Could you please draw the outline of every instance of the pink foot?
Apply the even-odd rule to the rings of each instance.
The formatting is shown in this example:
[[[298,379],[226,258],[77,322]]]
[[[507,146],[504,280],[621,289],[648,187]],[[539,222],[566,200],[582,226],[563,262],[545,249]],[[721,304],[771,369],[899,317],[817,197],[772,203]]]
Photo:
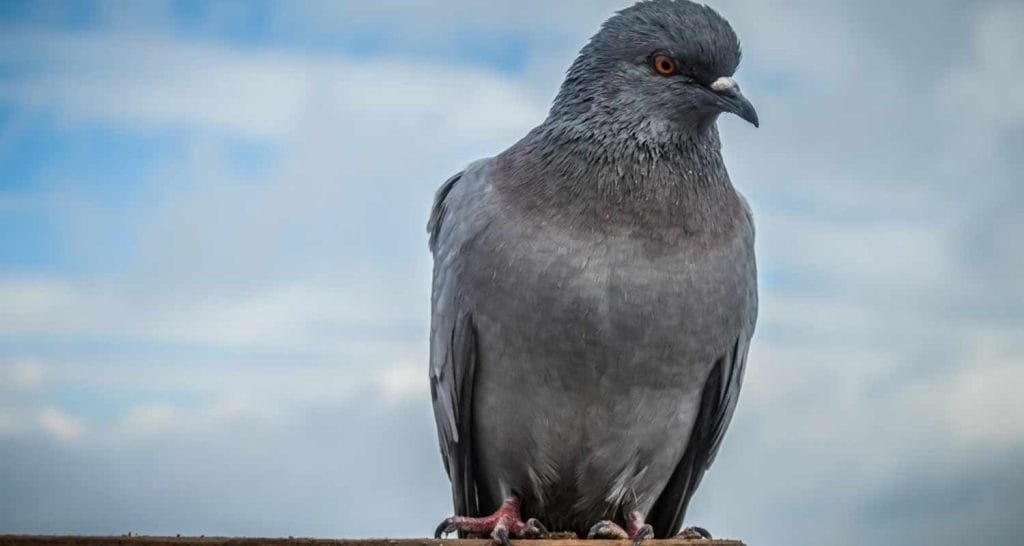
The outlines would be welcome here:
[[[503,546],[510,546],[509,537],[522,538],[536,538],[548,532],[536,518],[531,518],[525,522],[521,520],[519,512],[519,500],[513,497],[504,501],[500,508],[490,516],[479,518],[456,516],[449,517],[440,523],[435,532],[436,539],[453,532],[458,531],[480,534],[489,534],[495,541]]]
[[[592,526],[588,534],[588,539],[616,539],[623,540],[628,539],[633,541],[634,546],[639,546],[645,539],[653,536],[653,529],[650,525],[645,523],[643,515],[637,511],[629,512],[628,521],[628,531],[616,523],[610,520],[603,520]]]

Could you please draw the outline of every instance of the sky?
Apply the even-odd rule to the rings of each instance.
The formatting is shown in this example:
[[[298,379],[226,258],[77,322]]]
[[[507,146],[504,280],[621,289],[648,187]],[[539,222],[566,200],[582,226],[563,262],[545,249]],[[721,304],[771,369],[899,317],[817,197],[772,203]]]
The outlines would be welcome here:
[[[425,537],[452,509],[431,416],[427,375],[430,263],[424,226],[435,189],[469,162],[501,151],[543,120],[571,59],[604,19],[629,3],[606,0],[450,1],[134,2],[0,1],[0,533],[149,534],[352,537]],[[761,114],[759,130],[732,116],[719,122],[731,178],[755,210],[761,308],[740,403],[720,453],[691,505],[687,522],[758,545],[899,543],[1016,544],[1024,528],[1024,187],[1024,4],[1012,1],[883,1],[723,0],[711,4],[730,20],[744,44],[744,60],[736,77]]]

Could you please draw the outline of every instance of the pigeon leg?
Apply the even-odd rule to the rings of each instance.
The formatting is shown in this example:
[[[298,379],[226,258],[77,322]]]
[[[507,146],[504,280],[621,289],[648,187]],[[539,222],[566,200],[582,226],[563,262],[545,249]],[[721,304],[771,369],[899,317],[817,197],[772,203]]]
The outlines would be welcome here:
[[[653,529],[650,524],[645,523],[644,515],[637,511],[631,511],[628,516],[628,531],[613,521],[607,520],[603,520],[592,526],[588,534],[588,539],[616,539],[621,540],[628,539],[633,541],[634,546],[639,546],[645,539],[653,536]]]
[[[490,516],[479,518],[456,516],[448,517],[437,526],[434,537],[438,539],[445,535],[457,531],[479,534],[488,534],[499,544],[503,546],[510,546],[510,537],[521,538],[535,538],[547,533],[547,529],[535,518],[531,518],[525,522],[521,520],[519,510],[519,499],[512,497],[503,502],[500,508]]]
[[[691,526],[683,529],[676,537],[687,540],[712,539],[712,535],[704,528],[697,526]]]

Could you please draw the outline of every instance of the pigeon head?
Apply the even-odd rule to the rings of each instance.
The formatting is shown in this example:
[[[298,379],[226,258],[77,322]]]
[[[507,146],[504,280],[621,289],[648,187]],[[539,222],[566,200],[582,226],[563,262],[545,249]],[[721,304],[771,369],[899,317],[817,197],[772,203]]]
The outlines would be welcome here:
[[[600,30],[581,51],[569,71],[551,111],[551,117],[592,127],[599,126],[644,137],[658,138],[679,133],[699,133],[707,130],[722,112],[732,113],[757,126],[758,118],[755,109],[742,94],[733,77],[741,58],[739,41],[728,22],[711,8],[685,0],[648,0],[621,11],[604,23]]]

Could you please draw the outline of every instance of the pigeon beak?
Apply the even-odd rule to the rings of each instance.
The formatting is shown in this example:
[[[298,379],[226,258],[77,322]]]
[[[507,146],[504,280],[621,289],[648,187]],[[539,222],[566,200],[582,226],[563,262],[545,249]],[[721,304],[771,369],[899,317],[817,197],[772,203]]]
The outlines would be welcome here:
[[[759,127],[759,121],[757,113],[754,107],[744,96],[741,92],[738,84],[732,77],[721,77],[714,81],[710,86],[710,90],[718,97],[723,110],[733,113],[757,127]]]

